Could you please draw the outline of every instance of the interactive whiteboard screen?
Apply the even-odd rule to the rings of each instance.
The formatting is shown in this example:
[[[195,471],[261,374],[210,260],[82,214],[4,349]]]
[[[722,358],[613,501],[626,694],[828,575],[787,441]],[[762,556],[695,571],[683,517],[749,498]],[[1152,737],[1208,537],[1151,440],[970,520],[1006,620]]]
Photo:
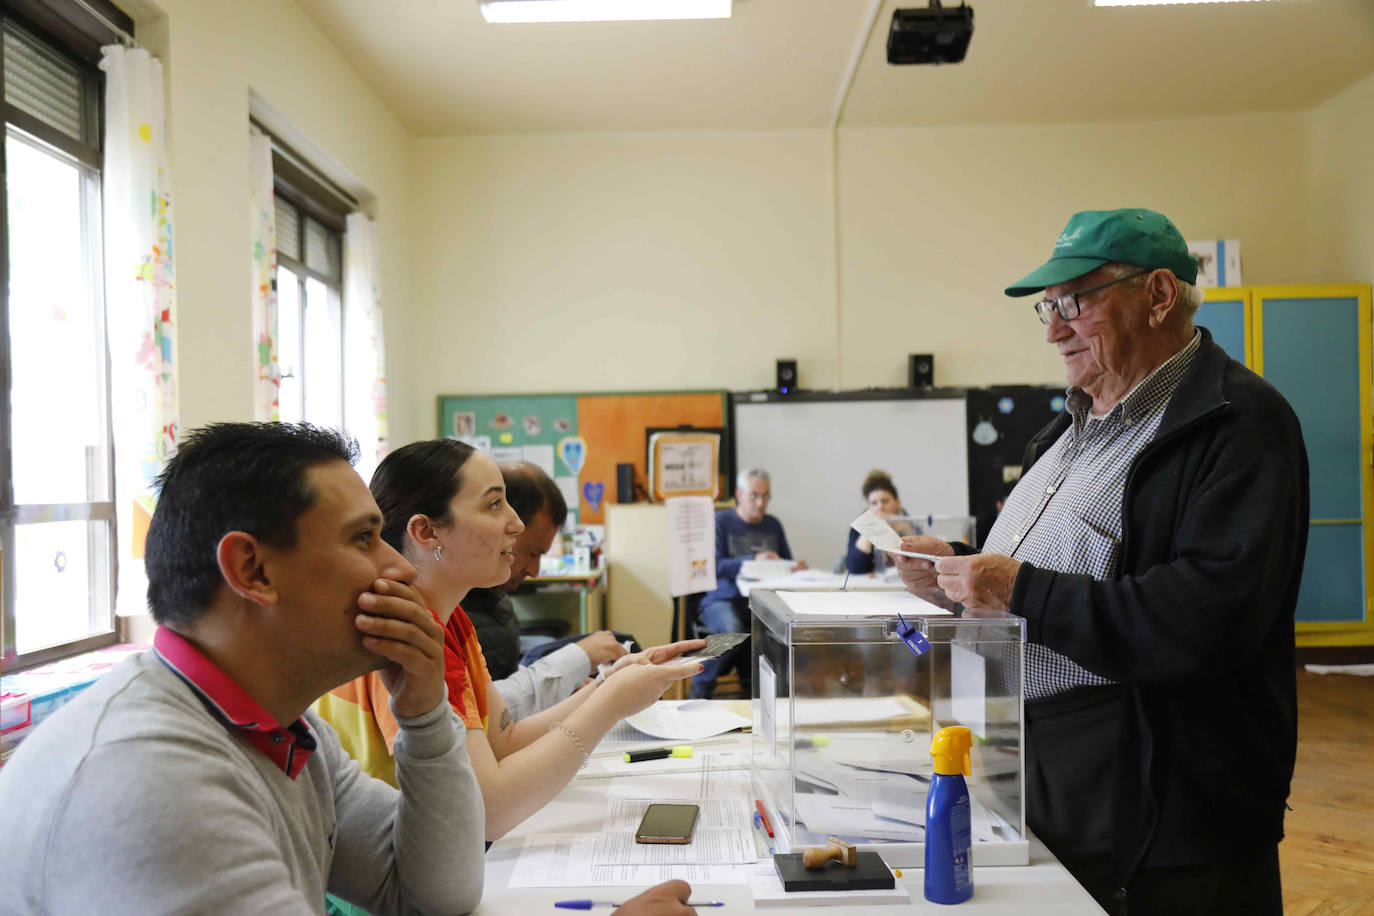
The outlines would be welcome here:
[[[902,504],[909,515],[965,515],[969,514],[966,404],[964,396],[869,400],[794,400],[751,402],[745,394],[735,398],[736,469],[762,467],[770,473],[772,500],[767,511],[781,520],[794,556],[818,568],[832,570],[844,555],[850,523],[866,506],[859,488],[868,472],[876,467],[890,473]]]

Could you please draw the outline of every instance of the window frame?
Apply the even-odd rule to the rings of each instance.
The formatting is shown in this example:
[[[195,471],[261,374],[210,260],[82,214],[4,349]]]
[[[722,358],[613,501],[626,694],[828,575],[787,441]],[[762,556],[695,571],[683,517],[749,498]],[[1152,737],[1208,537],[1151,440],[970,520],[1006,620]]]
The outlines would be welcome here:
[[[0,415],[0,427],[10,436],[12,415],[10,401],[13,384],[10,334],[8,170],[6,143],[12,130],[46,154],[66,159],[88,174],[94,173],[95,195],[83,195],[83,209],[92,204],[94,212],[83,212],[83,223],[94,230],[95,244],[84,253],[94,261],[93,289],[103,364],[99,366],[103,403],[106,500],[53,504],[17,504],[13,492],[13,460],[11,447],[0,448],[0,667],[9,673],[119,641],[115,603],[118,563],[112,401],[106,303],[103,285],[104,238],[102,221],[103,193],[104,73],[99,70],[100,46],[132,35],[133,20],[105,0],[0,0],[0,26],[12,28],[60,61],[75,67],[81,80],[82,138],[78,141],[6,101],[0,90],[0,259]],[[103,521],[107,525],[103,555],[106,565],[102,591],[105,607],[94,594],[89,606],[91,636],[19,654],[17,650],[17,615],[16,537],[19,526],[62,521]],[[3,84],[4,48],[0,42],[0,88]],[[87,535],[88,556],[95,548],[95,536]]]
[[[328,290],[332,307],[337,315],[339,328],[337,396],[341,414],[339,425],[343,426],[346,362],[346,318],[343,306],[344,251],[345,235],[342,221],[332,219],[330,213],[299,190],[294,184],[278,176],[278,156],[273,152],[274,193],[279,201],[296,210],[298,219],[299,257],[284,253],[278,239],[277,268],[285,267],[295,275],[298,286],[297,309],[297,326],[300,330],[300,352],[293,355],[300,372],[300,416],[308,422],[318,422],[318,418],[313,419],[305,412],[308,406],[306,380],[310,368],[306,358],[306,334],[307,280],[314,279]],[[306,265],[307,221],[313,221],[325,230],[339,268],[336,278]],[[279,273],[273,277],[274,286],[279,292],[281,279]]]

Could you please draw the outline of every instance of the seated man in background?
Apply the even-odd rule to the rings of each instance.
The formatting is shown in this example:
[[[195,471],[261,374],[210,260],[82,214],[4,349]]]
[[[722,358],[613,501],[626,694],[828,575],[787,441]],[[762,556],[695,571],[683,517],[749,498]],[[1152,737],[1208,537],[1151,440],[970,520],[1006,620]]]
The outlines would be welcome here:
[[[736,508],[717,511],[715,522],[717,588],[703,597],[699,612],[700,627],[709,633],[750,632],[751,618],[747,599],[740,594],[736,580],[746,560],[793,559],[780,521],[765,512],[771,498],[770,477],[765,469],[750,468],[739,471],[736,481]],[[742,691],[747,698],[750,694],[751,682],[750,644],[746,641],[718,658],[706,661],[703,672],[694,678],[691,693],[694,698],[711,698],[718,678],[732,669],[738,671]],[[806,569],[805,562],[797,562],[793,569]]]

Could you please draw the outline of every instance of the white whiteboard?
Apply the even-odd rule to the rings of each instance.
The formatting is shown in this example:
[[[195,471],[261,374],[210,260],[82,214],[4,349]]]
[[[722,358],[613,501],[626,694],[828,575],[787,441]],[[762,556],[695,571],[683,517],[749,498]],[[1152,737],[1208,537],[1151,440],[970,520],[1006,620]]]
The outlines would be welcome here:
[[[967,515],[969,510],[966,402],[964,397],[854,400],[737,401],[734,406],[734,432],[737,470],[759,466],[770,472],[772,499],[768,512],[781,520],[794,557],[808,562],[811,566],[830,570],[845,553],[849,523],[867,507],[859,490],[866,474],[877,467],[890,473],[903,506],[912,515]]]

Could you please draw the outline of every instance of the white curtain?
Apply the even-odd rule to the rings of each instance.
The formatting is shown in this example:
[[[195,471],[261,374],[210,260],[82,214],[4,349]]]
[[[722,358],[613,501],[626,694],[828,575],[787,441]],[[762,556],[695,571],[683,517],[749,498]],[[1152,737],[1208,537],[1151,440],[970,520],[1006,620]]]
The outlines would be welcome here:
[[[382,309],[378,286],[378,249],[375,223],[358,211],[346,217],[344,290],[343,295],[345,337],[344,404],[345,427],[358,440],[360,451],[358,471],[368,481],[376,465],[387,453],[387,404]]]
[[[250,210],[252,277],[252,325],[255,363],[254,414],[258,421],[276,421],[279,417],[280,367],[278,359],[278,304],[276,286],[277,252],[271,139],[250,126]]]
[[[144,50],[113,45],[103,48],[102,70],[106,72],[105,105],[105,156],[103,180],[105,292],[110,353],[118,554],[116,613],[127,616],[146,613],[146,578],[143,562],[144,539],[156,500],[155,479],[177,446],[178,411],[174,362],[175,296],[171,197],[167,171],[162,66]]]

